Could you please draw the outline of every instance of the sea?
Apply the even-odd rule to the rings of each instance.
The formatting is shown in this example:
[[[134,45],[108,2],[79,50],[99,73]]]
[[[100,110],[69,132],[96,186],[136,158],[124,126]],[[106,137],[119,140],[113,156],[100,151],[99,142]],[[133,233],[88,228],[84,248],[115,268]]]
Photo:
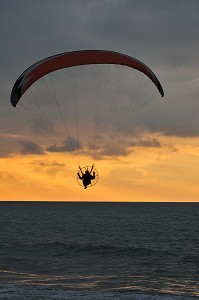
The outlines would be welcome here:
[[[127,300],[131,299],[140,300],[170,300],[199,299],[199,203],[146,203],[54,202],[0,202],[0,300],[7,300],[49,300],[53,299],[86,300]]]

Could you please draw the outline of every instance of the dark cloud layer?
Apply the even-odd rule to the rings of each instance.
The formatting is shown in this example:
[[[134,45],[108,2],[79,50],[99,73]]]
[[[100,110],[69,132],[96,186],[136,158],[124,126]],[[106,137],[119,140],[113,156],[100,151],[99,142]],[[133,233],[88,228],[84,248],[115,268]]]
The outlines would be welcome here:
[[[154,0],[148,1],[144,0],[132,1],[94,1],[88,22],[93,33],[97,34],[101,37],[100,41],[108,40],[115,46],[118,40],[120,41],[120,49],[125,46],[129,52],[134,51],[138,57],[145,57],[157,65],[157,60],[159,64],[168,63],[172,66],[182,64],[193,63],[193,56],[197,58],[197,50],[191,46],[191,56],[187,55],[187,50],[190,54],[190,43],[194,43],[198,48],[197,33],[197,29],[199,21],[199,5],[198,1],[174,1]],[[97,14],[98,10],[102,13]]]
[[[129,142],[129,145],[132,147],[144,147],[148,148],[149,147],[153,147],[157,148],[161,147],[161,143],[158,139],[154,138],[140,138],[136,140],[134,140]]]
[[[21,148],[20,153],[24,155],[28,155],[31,154],[36,155],[40,155],[44,154],[44,150],[40,146],[35,143],[31,141],[25,140],[21,140],[17,142],[21,145]]]
[[[139,59],[151,67],[160,80],[165,91],[164,101],[144,118],[140,127],[149,132],[154,133],[159,132],[169,136],[192,137],[199,137],[198,103],[199,89],[198,73],[199,63],[198,59],[199,47],[198,31],[199,25],[199,0],[181,0],[177,1],[169,0],[100,0],[74,0],[63,1],[46,0],[38,2],[22,0],[14,1],[8,0],[1,3],[0,18],[0,38],[2,42],[0,50],[0,97],[1,101],[0,122],[0,129],[2,133],[6,132],[10,133],[17,132],[19,114],[12,108],[9,100],[12,87],[16,79],[28,66],[45,57],[58,53],[82,49],[110,49],[131,55]],[[54,130],[53,126],[34,118],[30,124],[31,130],[39,135],[43,130],[48,134]],[[71,152],[82,146],[73,140],[74,146],[67,140],[60,148],[53,143],[47,150],[53,152]],[[20,145],[22,154],[34,153],[39,155],[45,152],[35,143],[23,142]],[[2,156],[8,156],[12,151],[3,144],[0,151]],[[114,150],[120,152],[126,155],[126,150]]]
[[[8,0],[1,5],[1,15],[0,24],[3,29],[1,36],[3,37],[7,47],[1,49],[3,56],[1,56],[2,66],[6,68],[6,62],[15,66],[22,71],[25,67],[41,58],[52,54],[70,50],[96,48],[107,49],[111,49],[137,56],[141,59],[146,58],[149,64],[153,63],[157,66],[157,61],[160,69],[163,63],[170,64],[170,66],[192,63],[194,67],[194,62],[197,57],[199,43],[197,37],[199,21],[199,4],[197,0],[166,1],[162,0],[153,0],[149,1],[143,0],[106,1],[108,0],[96,1],[92,0],[88,1],[59,1],[59,4],[54,1],[42,1],[38,6],[37,2],[32,1],[32,6],[29,2],[22,0],[15,2]],[[3,58],[10,56],[11,62]],[[14,63],[17,55],[18,63]]]
[[[82,147],[81,143],[75,138],[74,137],[70,137],[64,141],[62,145],[58,145],[54,144],[49,146],[46,150],[50,152],[75,152],[76,150],[80,150]]]

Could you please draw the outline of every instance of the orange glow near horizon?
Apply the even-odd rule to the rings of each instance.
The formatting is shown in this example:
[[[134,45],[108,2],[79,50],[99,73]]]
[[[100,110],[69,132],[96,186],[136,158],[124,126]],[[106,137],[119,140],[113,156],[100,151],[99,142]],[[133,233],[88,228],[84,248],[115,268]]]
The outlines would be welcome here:
[[[172,138],[172,147],[168,146],[168,139],[171,143],[171,138],[164,138],[164,143],[166,146],[158,148],[134,148],[130,155],[116,159],[102,160],[96,161],[95,164],[100,176],[99,181],[94,187],[85,190],[77,184],[76,179],[78,164],[75,164],[75,158],[61,153],[53,153],[45,155],[30,155],[1,158],[0,183],[1,201],[76,201],[108,201],[145,202],[149,201],[166,202],[199,202],[199,196],[198,184],[199,178],[199,165],[197,162],[199,158],[199,141],[195,139],[184,140],[175,138]]]

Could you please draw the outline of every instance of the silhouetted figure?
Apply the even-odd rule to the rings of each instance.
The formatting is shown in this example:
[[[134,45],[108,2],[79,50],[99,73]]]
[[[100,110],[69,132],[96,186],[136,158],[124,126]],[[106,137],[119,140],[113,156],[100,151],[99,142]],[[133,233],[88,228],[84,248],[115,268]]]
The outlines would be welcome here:
[[[92,170],[89,172],[87,169],[86,172],[83,174],[82,172],[82,177],[79,173],[79,171],[77,174],[80,180],[81,179],[83,182],[84,188],[85,190],[90,183],[91,185],[91,180],[95,179],[95,173],[94,171],[92,176],[91,174]]]

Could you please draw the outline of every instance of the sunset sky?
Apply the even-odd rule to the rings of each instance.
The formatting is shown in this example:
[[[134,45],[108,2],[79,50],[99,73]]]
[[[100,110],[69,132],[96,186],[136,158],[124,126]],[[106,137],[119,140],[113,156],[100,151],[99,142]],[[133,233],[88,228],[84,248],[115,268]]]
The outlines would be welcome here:
[[[0,35],[1,39],[0,56],[0,97],[1,101],[0,120],[0,200],[105,201],[199,201],[199,61],[198,57],[199,49],[198,29],[199,25],[199,0],[81,0],[70,0],[16,1],[6,0],[0,2]],[[68,117],[62,113],[70,129],[70,135],[75,144],[75,128],[77,124],[70,112],[69,106],[75,108],[71,98],[89,99],[88,90],[92,95],[92,99],[101,95],[105,103],[98,110],[103,119],[97,131],[92,129],[92,142],[88,114],[91,121],[91,104],[84,108],[80,107],[78,112],[80,151],[79,155],[75,155],[68,147],[57,148],[57,139],[54,135],[42,136],[39,120],[34,111],[13,108],[10,102],[10,95],[13,85],[20,74],[27,68],[43,58],[59,53],[83,49],[94,49],[111,50],[132,56],[142,61],[154,71],[163,86],[165,97],[161,98],[155,90],[149,99],[156,98],[150,110],[146,105],[146,110],[126,117],[124,125],[101,155],[97,151],[103,144],[110,126],[115,124],[110,122],[107,103],[111,99],[110,91],[114,89],[113,98],[121,94],[122,103],[125,104],[125,97],[135,89],[139,99],[143,98],[140,89],[140,82],[136,87],[135,80],[130,81],[131,73],[121,73],[121,82],[127,78],[127,86],[124,96],[109,69],[109,82],[106,76],[101,80],[101,87],[94,88],[99,79],[89,79],[92,71],[88,70],[81,73],[82,86],[80,88],[79,73],[75,74],[74,86],[79,84],[78,89],[73,90],[65,83],[64,91],[60,91],[58,85],[56,88],[67,106]],[[94,164],[99,173],[99,182],[93,187],[86,190],[77,184],[76,175],[79,166]],[[38,99],[48,97],[39,85],[35,85],[33,92],[39,94]],[[88,154],[88,149],[81,147],[86,140],[92,149],[92,155]],[[59,122],[50,107],[47,115],[52,114],[55,120]],[[147,89],[154,89],[153,83],[149,80]],[[48,85],[51,89],[54,82],[49,79]],[[68,73],[66,77],[70,80],[72,75]]]

